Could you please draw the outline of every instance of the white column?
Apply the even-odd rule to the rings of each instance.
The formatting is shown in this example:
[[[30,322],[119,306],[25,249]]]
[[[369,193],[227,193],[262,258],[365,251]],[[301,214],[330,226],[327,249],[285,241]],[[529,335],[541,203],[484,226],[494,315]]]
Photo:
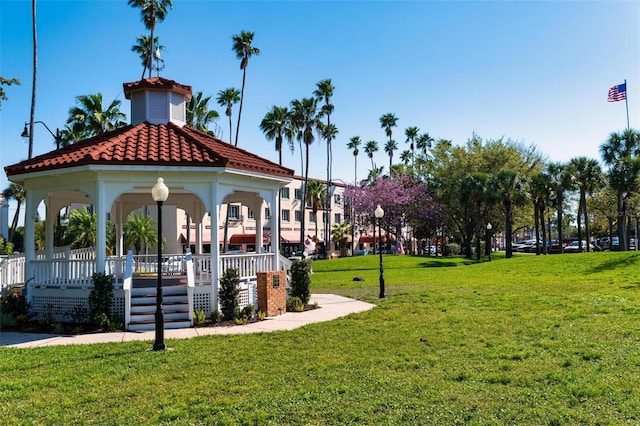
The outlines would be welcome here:
[[[8,216],[9,200],[5,198],[1,193],[0,195],[0,235],[6,242],[8,239],[8,231],[9,225]]]
[[[106,204],[105,184],[99,181],[97,184],[95,206],[97,220],[96,227],[96,272],[101,273],[105,273],[106,251],[106,247],[107,243],[106,238],[106,215],[108,211]]]
[[[120,257],[123,256],[124,246],[124,236],[123,227],[125,220],[123,216],[123,209],[122,202],[118,201],[116,205],[116,215],[115,219],[116,233],[116,255]]]
[[[46,209],[45,232],[45,248],[46,258],[50,260],[53,256],[54,240],[54,233],[56,218],[56,209],[57,203],[50,198],[52,197],[47,197],[47,200],[45,204]]]
[[[280,214],[279,197],[279,189],[275,190],[277,191],[272,191],[270,196],[269,205],[273,207],[271,207],[271,220],[270,220],[272,232],[271,245],[271,252],[274,254],[273,259],[273,270],[280,270],[280,260],[279,256],[280,250],[279,248],[280,244],[280,239],[278,227],[278,215]]]
[[[219,309],[218,288],[219,284],[220,274],[219,268],[220,264],[220,257],[218,239],[219,215],[220,206],[218,203],[218,184],[214,182],[211,186],[211,204],[209,207],[210,216],[211,244],[211,259],[212,281],[212,289],[211,298],[212,304],[211,308],[213,312]]]
[[[25,202],[25,214],[24,229],[25,235],[24,242],[25,264],[25,288],[27,296],[27,301],[32,304],[33,301],[33,290],[35,274],[33,262],[35,259],[35,220],[37,213],[38,201],[32,191],[26,189]]]

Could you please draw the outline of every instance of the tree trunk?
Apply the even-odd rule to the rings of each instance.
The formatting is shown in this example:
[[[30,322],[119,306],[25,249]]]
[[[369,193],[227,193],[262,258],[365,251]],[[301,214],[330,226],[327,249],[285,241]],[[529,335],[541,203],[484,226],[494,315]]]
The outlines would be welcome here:
[[[243,75],[240,102],[238,116],[236,131],[235,140],[235,146],[238,146],[238,141],[239,129],[243,104],[245,86],[246,74],[246,65],[243,71]]]

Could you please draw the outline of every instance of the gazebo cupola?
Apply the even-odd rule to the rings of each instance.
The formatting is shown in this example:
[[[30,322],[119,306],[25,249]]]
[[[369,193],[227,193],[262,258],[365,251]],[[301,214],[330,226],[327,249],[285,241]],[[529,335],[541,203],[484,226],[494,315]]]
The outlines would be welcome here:
[[[145,122],[157,125],[171,122],[179,126],[186,125],[186,104],[190,101],[192,94],[191,86],[181,84],[174,81],[160,77],[154,77],[147,79],[123,84],[125,97],[131,101],[131,124],[136,125]]]

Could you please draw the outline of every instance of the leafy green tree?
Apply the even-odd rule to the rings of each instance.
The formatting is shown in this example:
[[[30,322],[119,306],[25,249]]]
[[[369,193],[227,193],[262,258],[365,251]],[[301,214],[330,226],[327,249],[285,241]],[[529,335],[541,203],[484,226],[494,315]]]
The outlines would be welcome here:
[[[215,122],[219,117],[219,113],[217,111],[209,109],[209,101],[211,100],[211,96],[204,97],[202,92],[198,92],[192,96],[186,109],[186,120],[187,124],[197,130],[211,135],[215,135],[215,132],[209,129],[210,124]]]
[[[240,59],[240,68],[243,72],[242,84],[240,97],[240,101],[236,131],[235,140],[235,146],[238,146],[238,139],[240,123],[244,97],[246,77],[246,71],[250,57],[260,54],[260,49],[252,45],[253,42],[254,32],[241,31],[239,34],[232,36],[233,44],[233,50],[236,54],[237,59]]]
[[[156,42],[155,31],[156,24],[164,21],[169,10],[173,8],[172,0],[128,0],[128,4],[133,7],[140,9],[141,19],[145,26],[150,32],[149,40],[151,40],[149,52],[155,52],[153,42]],[[144,68],[142,78],[144,78],[144,70],[148,69],[149,73],[148,76],[151,77],[152,67],[150,61],[147,63],[143,62]]]
[[[7,98],[5,90],[3,86],[10,86],[14,84],[16,85],[20,85],[20,81],[18,79],[14,78],[5,78],[1,76],[0,77],[0,111],[2,108],[2,102],[6,101],[9,99]]]
[[[228,118],[229,124],[229,144],[233,140],[232,133],[232,111],[233,105],[240,101],[240,93],[237,89],[233,88],[227,88],[218,92],[216,100],[219,105],[225,108],[225,114]]]
[[[354,161],[355,164],[354,169],[354,183],[357,184],[357,158],[359,154],[359,147],[361,143],[361,140],[359,136],[353,136],[355,137],[351,137],[349,142],[347,146],[348,148],[349,149],[353,151]]]
[[[401,162],[405,167],[409,165],[409,163],[413,160],[413,156],[412,152],[408,150],[404,150],[401,154],[400,156],[400,160]]]
[[[137,38],[137,44],[133,45],[131,50],[139,55],[141,62],[143,66],[142,79],[147,71],[152,69],[152,62],[154,55],[166,50],[164,46],[159,44],[159,40],[158,37],[154,37],[153,44],[151,41],[150,36],[146,35],[142,35]],[[155,45],[155,53],[153,49]]]
[[[139,211],[134,211],[128,215],[126,222],[123,227],[124,241],[127,248],[134,248],[136,254],[140,254],[143,247],[152,247],[156,246],[158,241],[157,222],[150,216],[145,216]]]

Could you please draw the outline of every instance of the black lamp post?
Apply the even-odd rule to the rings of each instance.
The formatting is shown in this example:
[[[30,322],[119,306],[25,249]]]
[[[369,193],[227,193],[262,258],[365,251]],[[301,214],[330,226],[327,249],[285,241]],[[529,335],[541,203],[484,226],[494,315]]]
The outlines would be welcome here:
[[[156,301],[155,324],[155,341],[153,347],[154,351],[166,350],[166,346],[164,340],[164,320],[162,308],[163,297],[162,294],[162,272],[161,268],[162,264],[162,205],[168,197],[169,193],[169,189],[164,183],[163,178],[158,178],[157,182],[151,190],[152,198],[157,203],[158,219],[157,271],[157,292]]]
[[[54,138],[56,142],[56,149],[60,149],[60,132],[58,128],[56,129],[56,133],[54,134],[48,126],[42,121],[34,121],[34,124],[39,123],[43,125],[47,130]],[[26,121],[25,124],[24,129],[21,135],[22,138],[29,138],[30,134],[28,129]]]
[[[380,268],[379,281],[380,289],[379,298],[386,298],[385,291],[385,284],[384,277],[383,262],[382,251],[380,247],[378,247],[380,263]],[[378,229],[379,241],[382,242],[381,235],[381,220],[384,216],[384,211],[379,204],[376,208],[374,214],[377,219],[378,223]]]
[[[489,251],[488,260],[491,261],[491,254],[493,246],[492,241],[492,237],[491,233],[492,227],[491,223],[489,222],[486,227],[487,233],[488,236],[487,241],[489,245]]]

